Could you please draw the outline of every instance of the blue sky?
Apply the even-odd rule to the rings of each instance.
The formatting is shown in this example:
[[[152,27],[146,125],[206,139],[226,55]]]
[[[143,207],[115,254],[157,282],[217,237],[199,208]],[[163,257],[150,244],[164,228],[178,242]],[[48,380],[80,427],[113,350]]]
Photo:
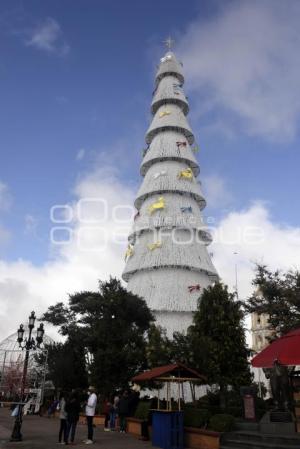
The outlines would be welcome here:
[[[189,119],[200,147],[201,180],[208,199],[207,215],[215,217],[217,225],[227,229],[231,219],[256,221],[258,216],[271,229],[274,240],[290,238],[289,232],[299,232],[299,168],[300,64],[298,28],[300,9],[298,1],[288,0],[283,8],[281,1],[218,1],[204,0],[184,2],[176,0],[156,1],[72,0],[31,1],[3,0],[0,5],[0,74],[1,80],[0,127],[0,257],[2,265],[0,272],[0,302],[15,296],[15,291],[6,286],[1,297],[1,276],[4,285],[8,278],[22,283],[29,275],[26,269],[35,270],[28,286],[29,297],[35,277],[71,256],[53,251],[49,237],[51,227],[50,210],[54,204],[74,204],[87,186],[110,187],[112,195],[132,200],[141,181],[138,169],[144,144],[144,135],[151,118],[149,110],[156,66],[164,52],[162,41],[170,34],[176,39],[175,51],[183,61],[186,78],[185,90],[189,97],[191,109]],[[299,262],[292,249],[298,246],[292,241],[290,251],[282,255],[285,267]],[[226,257],[234,251],[231,247],[228,253],[217,246],[215,251],[219,254],[219,270],[227,266]],[[95,262],[82,258],[81,266],[93,265],[93,273],[97,272]],[[273,241],[264,249],[262,257],[269,257],[267,249],[278,244]],[[59,291],[71,291],[73,286],[64,284]],[[254,255],[245,251],[244,260],[253,260]],[[249,281],[249,268],[243,277]],[[99,260],[99,278],[103,274]],[[47,304],[56,298],[47,298]]]
[[[43,2],[33,1],[5,1],[1,3],[0,21],[2,32],[0,47],[2,96],[1,107],[1,180],[9,187],[14,200],[14,209],[2,219],[17,236],[4,251],[7,258],[27,257],[34,261],[42,261],[47,255],[45,245],[41,244],[37,247],[28,237],[23,235],[24,218],[28,213],[40,221],[39,232],[45,243],[48,230],[49,209],[53,204],[67,202],[70,198],[70,190],[79,173],[84,169],[85,163],[76,161],[76,155],[80,148],[95,152],[125,140],[129,143],[119,156],[132,162],[132,170],[123,172],[121,165],[120,175],[129,182],[137,182],[144,131],[149,121],[149,105],[153,83],[153,70],[159,59],[150,56],[157,51],[157,57],[163,50],[161,42],[171,30],[184,27],[184,21],[190,20],[197,7],[185,9],[180,2],[164,2],[163,6],[156,2],[90,1]],[[48,48],[29,43],[33,36],[47,26],[54,29],[54,40]]]

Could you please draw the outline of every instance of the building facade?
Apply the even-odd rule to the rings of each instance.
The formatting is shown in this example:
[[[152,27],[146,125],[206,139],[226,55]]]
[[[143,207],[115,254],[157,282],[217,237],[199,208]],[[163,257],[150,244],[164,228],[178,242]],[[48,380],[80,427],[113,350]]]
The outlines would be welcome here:
[[[263,314],[251,313],[251,323],[252,345],[252,350],[256,353],[261,352],[269,343],[270,336],[271,338],[272,332],[269,327],[268,318],[268,314]]]

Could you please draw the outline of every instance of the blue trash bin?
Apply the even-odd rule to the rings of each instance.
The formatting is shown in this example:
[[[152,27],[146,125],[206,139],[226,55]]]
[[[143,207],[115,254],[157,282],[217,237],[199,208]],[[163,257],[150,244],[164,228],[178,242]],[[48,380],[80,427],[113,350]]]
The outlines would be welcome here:
[[[164,449],[183,449],[183,411],[178,411],[154,410],[152,413],[152,445]]]

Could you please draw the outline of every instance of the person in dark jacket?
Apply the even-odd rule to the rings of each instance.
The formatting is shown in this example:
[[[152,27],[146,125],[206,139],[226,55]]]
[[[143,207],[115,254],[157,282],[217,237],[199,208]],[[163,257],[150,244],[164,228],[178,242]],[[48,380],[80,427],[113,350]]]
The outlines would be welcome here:
[[[136,410],[139,402],[140,393],[137,391],[130,391],[129,398],[129,415],[130,417],[134,416]]]
[[[125,434],[126,430],[126,419],[129,414],[129,395],[127,390],[125,390],[119,401],[118,408],[118,412],[120,427],[120,432]]]
[[[71,394],[69,399],[66,404],[67,420],[67,428],[66,441],[68,445],[69,435],[70,437],[70,444],[74,444],[77,423],[78,423],[81,406],[77,392],[74,389]]]

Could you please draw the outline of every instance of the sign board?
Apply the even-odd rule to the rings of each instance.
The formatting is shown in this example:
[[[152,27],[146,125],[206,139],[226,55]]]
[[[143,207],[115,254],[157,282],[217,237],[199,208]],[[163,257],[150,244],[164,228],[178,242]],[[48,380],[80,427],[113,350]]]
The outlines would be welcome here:
[[[245,419],[251,420],[255,420],[255,406],[254,397],[251,395],[245,395],[243,398],[244,403],[244,407]]]

